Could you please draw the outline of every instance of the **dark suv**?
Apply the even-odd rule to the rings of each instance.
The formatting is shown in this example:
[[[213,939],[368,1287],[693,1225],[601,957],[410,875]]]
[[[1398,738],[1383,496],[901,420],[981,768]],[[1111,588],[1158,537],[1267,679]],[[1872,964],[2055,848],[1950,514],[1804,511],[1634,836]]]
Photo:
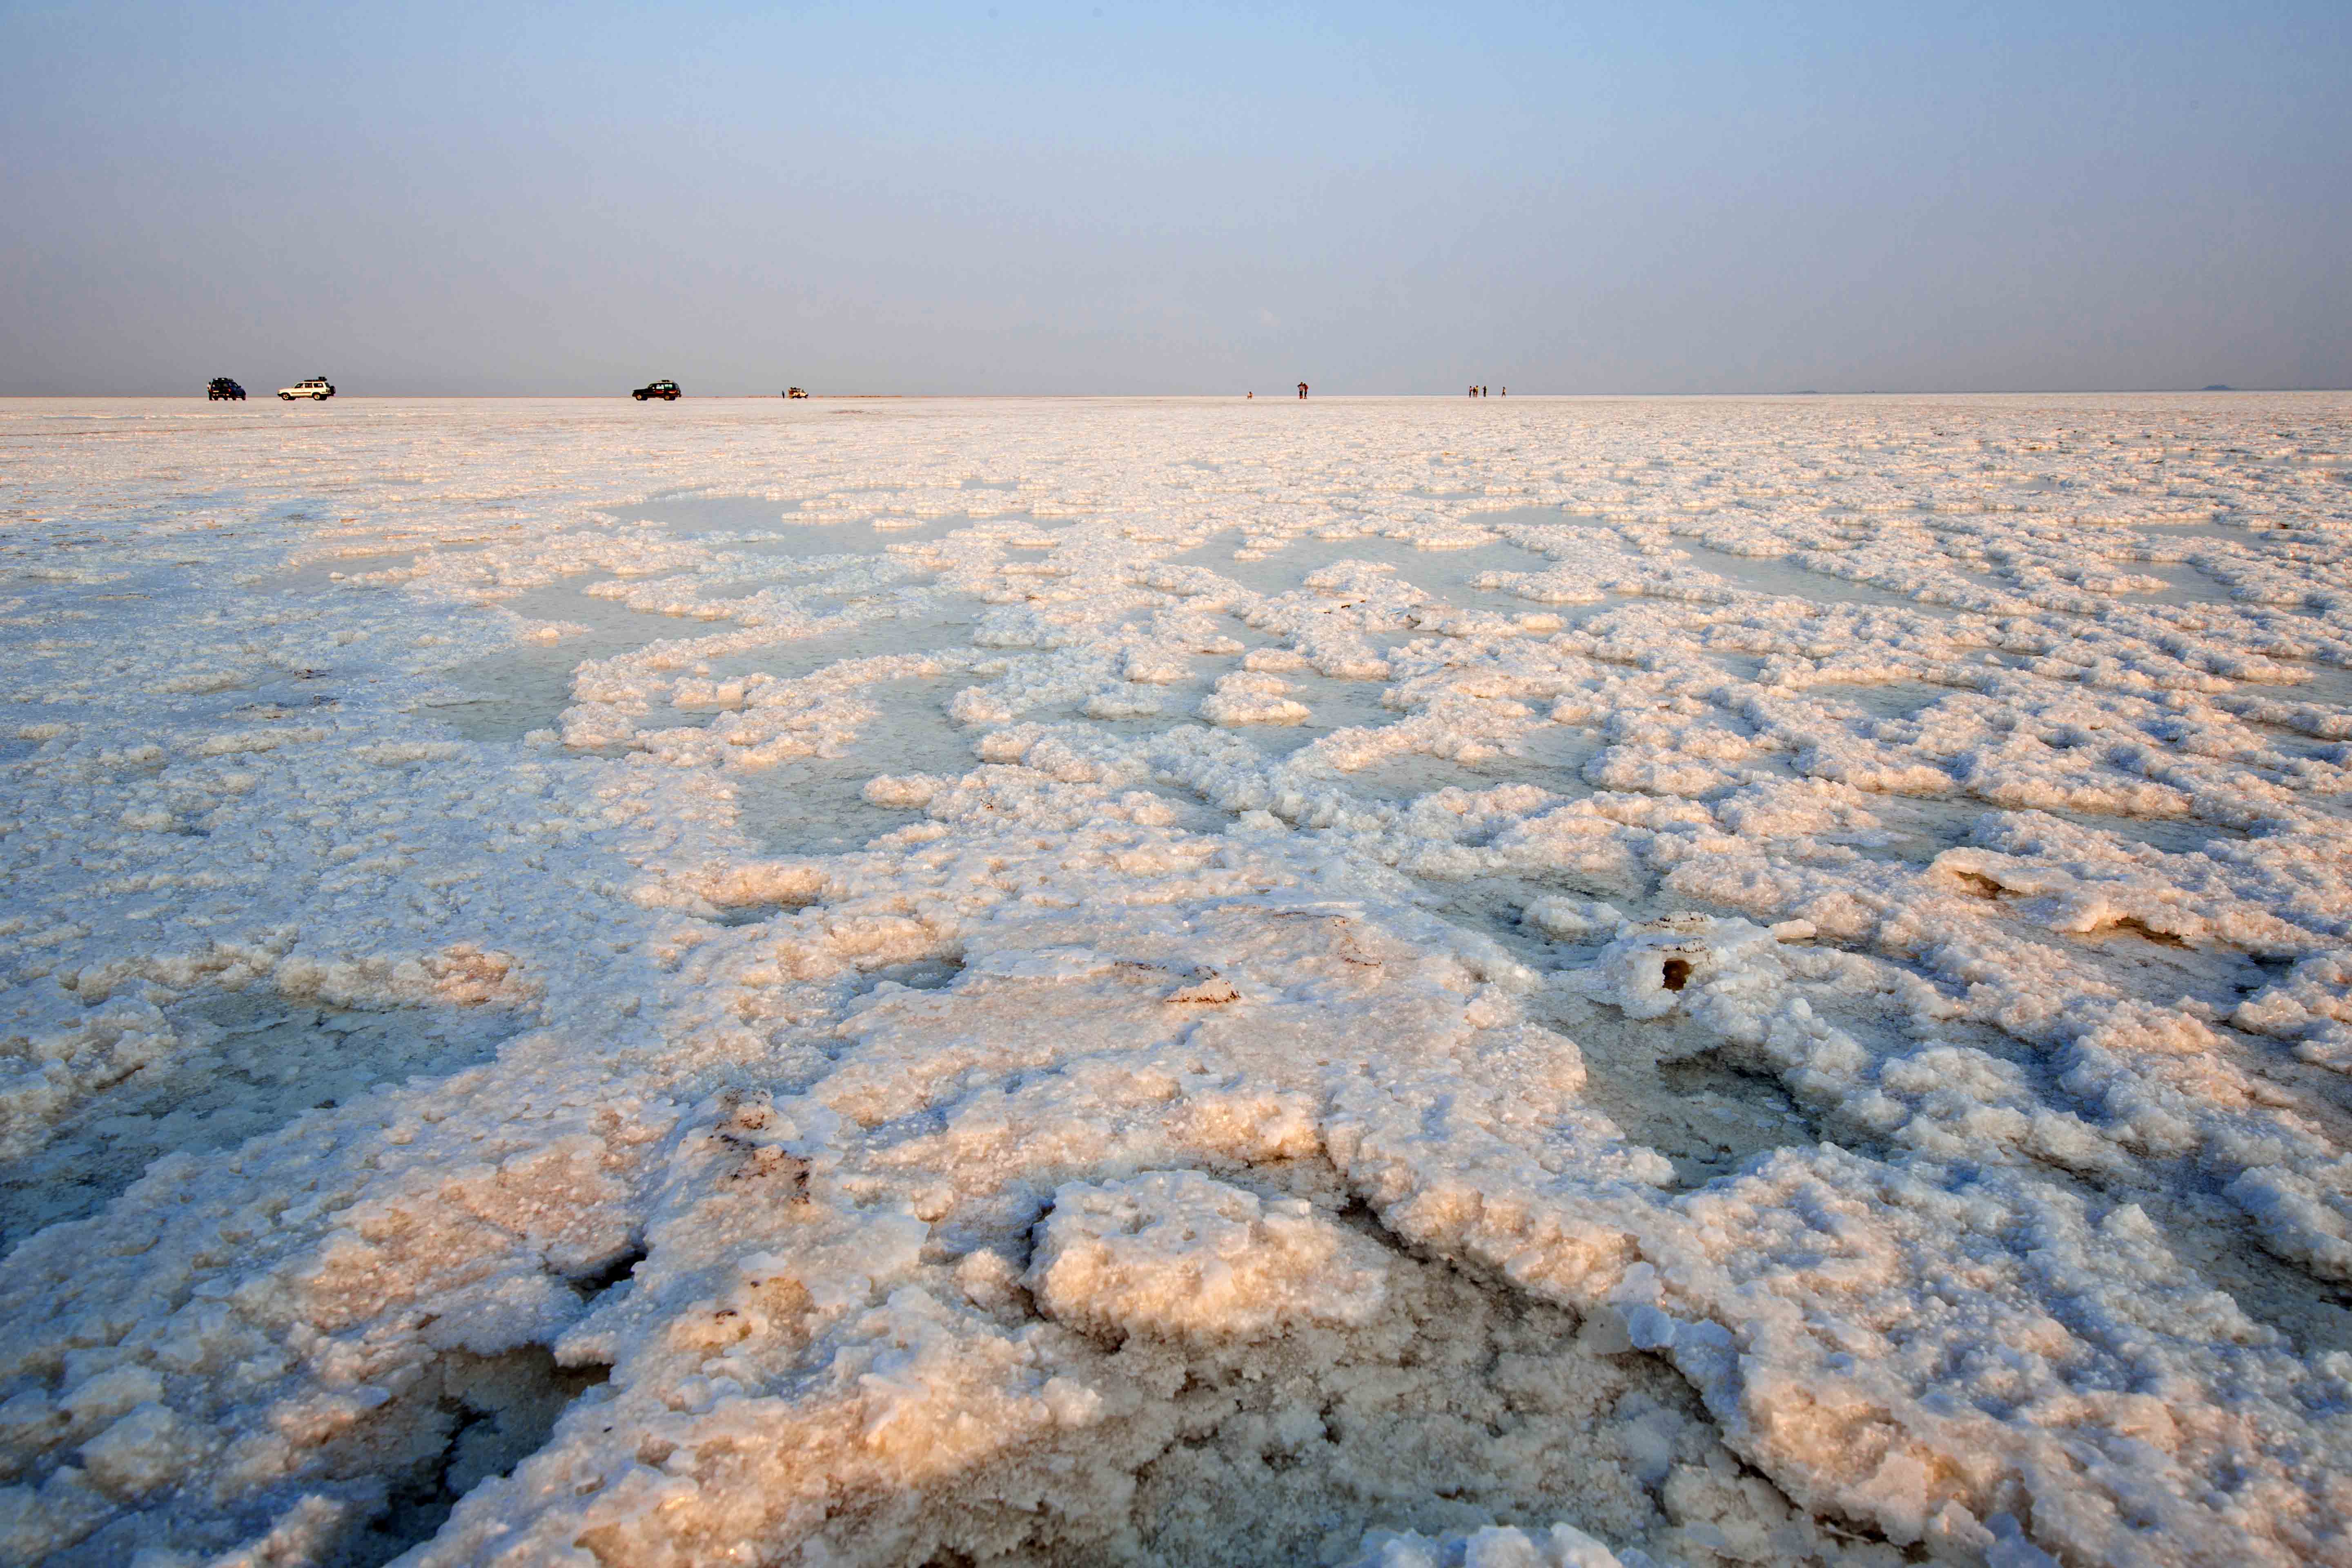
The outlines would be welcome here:
[[[207,400],[245,400],[247,395],[242,387],[230,377],[215,377],[209,382],[207,392]]]
[[[632,392],[631,396],[638,402],[655,398],[675,401],[682,395],[674,380],[659,379]]]

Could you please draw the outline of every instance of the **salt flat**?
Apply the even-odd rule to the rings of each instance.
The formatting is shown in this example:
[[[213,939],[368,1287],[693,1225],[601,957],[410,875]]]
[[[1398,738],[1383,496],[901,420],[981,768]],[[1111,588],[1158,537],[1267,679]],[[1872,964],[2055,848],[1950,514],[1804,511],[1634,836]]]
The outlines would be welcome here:
[[[0,403],[0,1561],[52,1563],[1369,1563],[2352,1564],[2352,395],[1711,400],[335,402],[315,407],[94,400]]]

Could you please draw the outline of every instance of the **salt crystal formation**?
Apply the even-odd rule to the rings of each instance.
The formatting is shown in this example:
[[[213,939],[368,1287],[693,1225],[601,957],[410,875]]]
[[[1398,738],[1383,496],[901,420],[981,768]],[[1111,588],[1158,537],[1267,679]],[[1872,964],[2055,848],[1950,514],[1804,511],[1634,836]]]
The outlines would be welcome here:
[[[348,404],[316,416],[157,403],[18,403],[0,473],[0,1561],[52,1564],[1355,1563],[1400,1568],[1780,1563],[2352,1564],[2352,398],[2242,395],[2050,399],[908,403],[847,418],[824,404]]]

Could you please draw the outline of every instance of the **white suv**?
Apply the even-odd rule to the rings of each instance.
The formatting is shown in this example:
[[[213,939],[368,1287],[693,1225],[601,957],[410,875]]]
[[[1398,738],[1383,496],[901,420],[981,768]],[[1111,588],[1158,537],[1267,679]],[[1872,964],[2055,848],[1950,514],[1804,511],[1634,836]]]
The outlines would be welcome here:
[[[303,380],[293,386],[279,389],[278,395],[283,400],[290,401],[299,398],[323,400],[334,396],[337,389],[322,376],[315,376]]]

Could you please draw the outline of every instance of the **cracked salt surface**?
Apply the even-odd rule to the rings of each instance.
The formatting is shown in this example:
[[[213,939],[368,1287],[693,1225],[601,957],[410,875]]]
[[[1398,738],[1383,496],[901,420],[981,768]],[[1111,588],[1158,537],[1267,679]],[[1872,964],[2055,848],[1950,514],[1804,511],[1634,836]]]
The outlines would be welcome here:
[[[922,402],[844,420],[749,403],[646,411],[578,404],[356,404],[327,432],[142,403],[77,408],[120,440],[70,443],[39,405],[12,410],[0,654],[0,1558],[32,1563],[722,1562],[893,1563],[2352,1563],[2343,1500],[2352,1446],[2352,495],[2315,483],[2352,432],[2341,396],[1525,403]]]

